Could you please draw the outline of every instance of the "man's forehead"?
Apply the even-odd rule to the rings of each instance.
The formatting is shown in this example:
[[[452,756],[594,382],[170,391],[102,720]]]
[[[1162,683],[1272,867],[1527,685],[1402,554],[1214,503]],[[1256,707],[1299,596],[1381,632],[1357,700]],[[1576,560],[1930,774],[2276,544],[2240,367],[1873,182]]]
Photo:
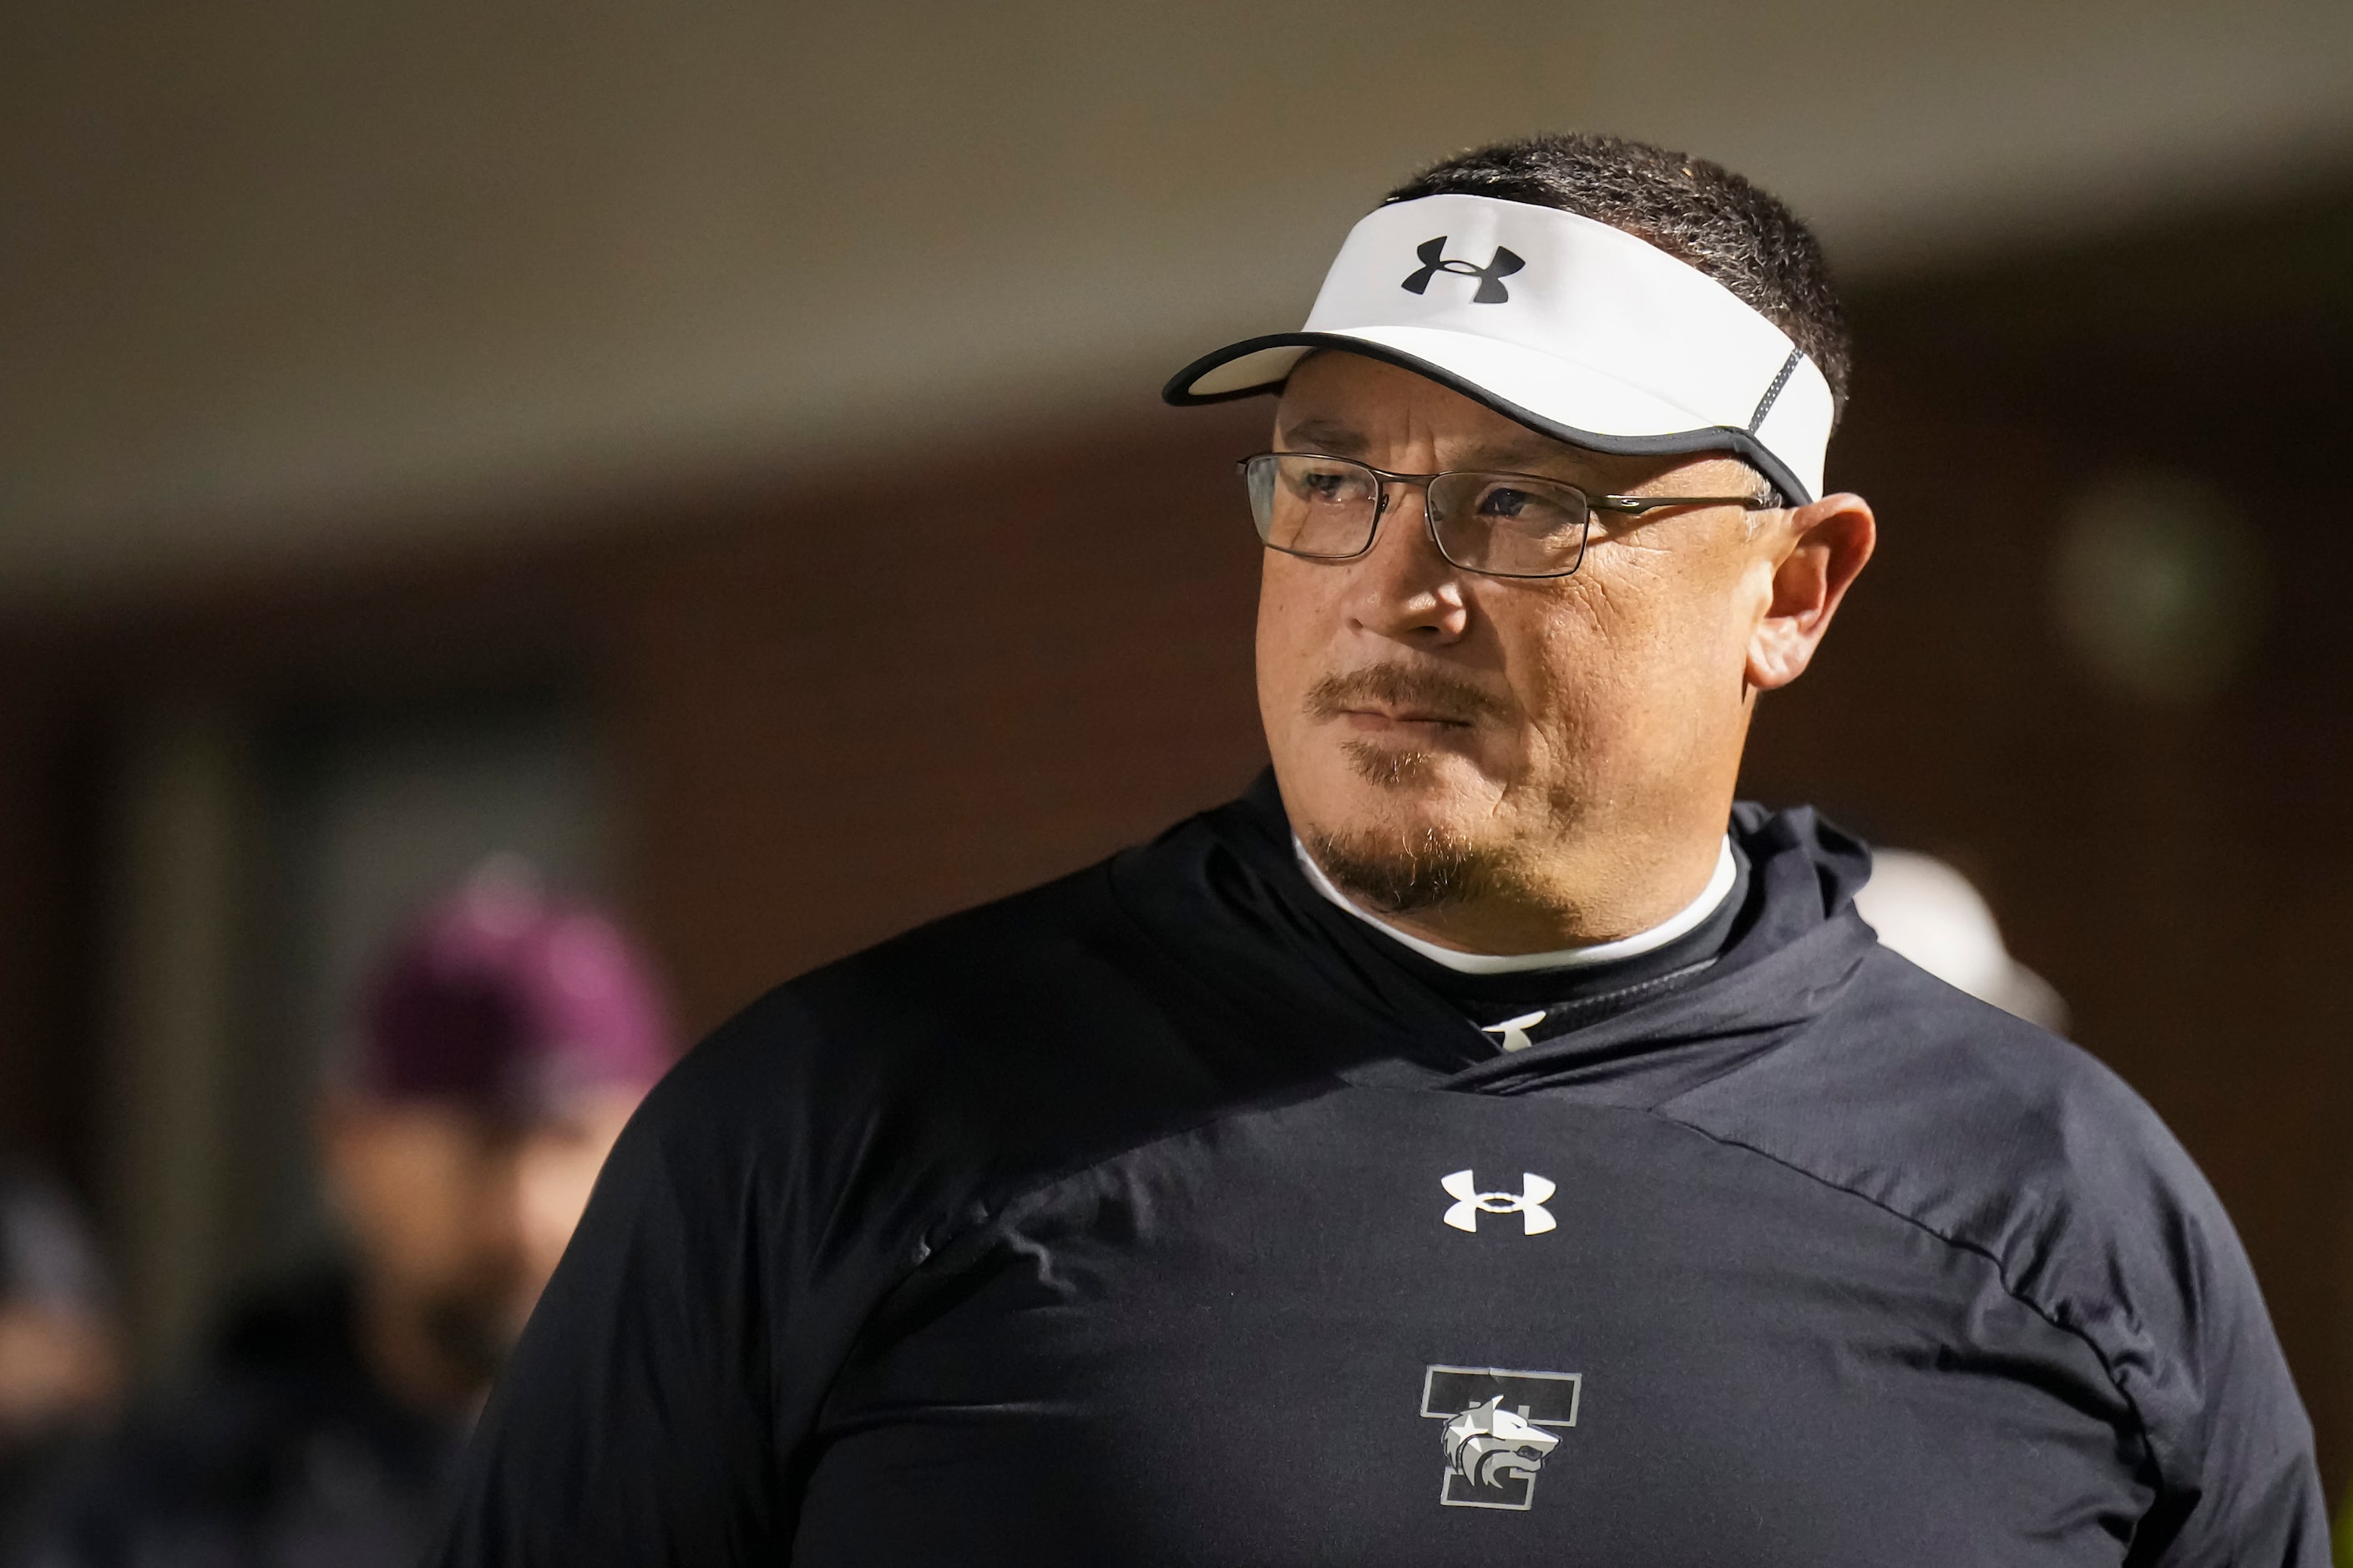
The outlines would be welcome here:
[[[1599,456],[1530,432],[1524,437],[1500,436],[1481,432],[1453,433],[1438,433],[1434,444],[1452,460],[1472,462],[1487,467],[1531,471],[1565,467],[1593,468],[1602,461]],[[1371,458],[1378,447],[1388,444],[1380,428],[1335,416],[1315,416],[1279,424],[1283,447],[1292,450],[1313,450],[1335,456]]]
[[[1324,451],[1335,456],[1372,458],[1379,448],[1404,439],[1426,438],[1451,461],[1535,472],[1570,468],[1587,471],[1619,466],[1605,456],[1528,428],[1445,386],[1412,372],[1345,352],[1325,351],[1311,356],[1296,369],[1277,400],[1277,437],[1287,449]]]

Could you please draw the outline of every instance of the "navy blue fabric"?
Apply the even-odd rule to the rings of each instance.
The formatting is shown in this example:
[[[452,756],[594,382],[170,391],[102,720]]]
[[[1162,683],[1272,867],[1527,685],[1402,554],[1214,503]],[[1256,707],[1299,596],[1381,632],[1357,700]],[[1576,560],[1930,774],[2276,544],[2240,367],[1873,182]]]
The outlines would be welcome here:
[[[1071,879],[932,925],[778,988],[704,1043],[658,1089],[628,1131],[477,1437],[438,1564],[1482,1563],[1515,1560],[1646,1565],[2319,1564],[2328,1552],[2308,1429],[2237,1239],[2198,1172],[2141,1101],[2084,1052],[1943,985],[1880,947],[1851,907],[1868,852],[1807,812],[1737,811],[1744,897],[1706,963],[1510,1055],[1386,940],[1318,899],[1298,872],[1278,801],[1264,783],[1248,797]]]

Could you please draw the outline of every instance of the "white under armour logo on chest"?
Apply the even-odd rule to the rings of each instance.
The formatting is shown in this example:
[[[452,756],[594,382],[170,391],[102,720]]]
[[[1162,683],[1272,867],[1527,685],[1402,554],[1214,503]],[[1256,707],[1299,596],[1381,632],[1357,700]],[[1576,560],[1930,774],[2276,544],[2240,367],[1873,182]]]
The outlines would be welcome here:
[[[1526,1030],[1545,1021],[1549,1010],[1539,1010],[1493,1025],[1482,1026],[1481,1031],[1495,1038],[1500,1048],[1506,1053],[1527,1049],[1533,1043]]]
[[[1480,1214],[1504,1215],[1517,1214],[1522,1218],[1525,1235],[1533,1236],[1555,1230],[1556,1222],[1545,1204],[1554,1196],[1557,1185],[1548,1178],[1531,1173],[1523,1173],[1523,1187],[1518,1193],[1479,1190],[1474,1170],[1465,1169],[1440,1177],[1440,1187],[1456,1201],[1444,1212],[1443,1222],[1451,1228],[1476,1233]]]

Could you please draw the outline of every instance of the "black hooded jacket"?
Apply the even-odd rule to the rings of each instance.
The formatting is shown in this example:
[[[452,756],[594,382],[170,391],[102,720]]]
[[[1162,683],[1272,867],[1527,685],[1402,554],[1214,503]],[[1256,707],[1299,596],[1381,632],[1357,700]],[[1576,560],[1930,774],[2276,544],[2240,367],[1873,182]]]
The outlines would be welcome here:
[[[2139,1100],[2075,1047],[1952,990],[1879,946],[1850,905],[1868,855],[1808,812],[1737,811],[1738,900],[1697,961],[1571,1000],[1561,1029],[1507,1052],[1400,947],[1329,905],[1302,878],[1271,782],[1087,872],[920,930],[779,988],[709,1039],[658,1089],[625,1136],[478,1437],[438,1563],[448,1568],[615,1564],[1428,1564],[1567,1561],[1623,1567],[2324,1563],[2327,1550],[2308,1430],[2238,1241],[2200,1173]]]

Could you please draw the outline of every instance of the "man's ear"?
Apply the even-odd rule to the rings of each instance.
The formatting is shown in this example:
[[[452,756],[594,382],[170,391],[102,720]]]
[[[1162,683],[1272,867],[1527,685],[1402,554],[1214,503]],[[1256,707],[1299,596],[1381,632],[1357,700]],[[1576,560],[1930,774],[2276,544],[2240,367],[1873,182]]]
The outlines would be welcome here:
[[[1868,503],[1852,493],[1838,493],[1784,513],[1766,530],[1774,559],[1769,603],[1750,637],[1746,670],[1748,686],[1758,690],[1776,689],[1794,680],[1807,668],[1849,586],[1869,561],[1875,544],[1875,518]]]

